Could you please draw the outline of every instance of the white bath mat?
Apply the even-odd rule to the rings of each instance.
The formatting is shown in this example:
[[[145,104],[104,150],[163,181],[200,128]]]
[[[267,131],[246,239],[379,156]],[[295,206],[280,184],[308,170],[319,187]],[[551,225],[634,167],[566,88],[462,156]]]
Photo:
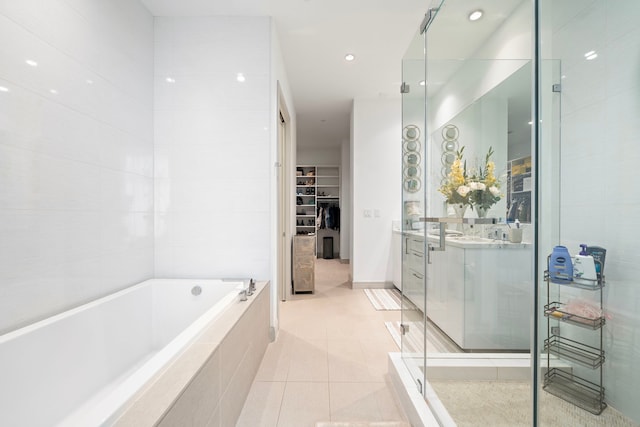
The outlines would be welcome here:
[[[376,310],[401,310],[401,295],[398,289],[362,289]]]

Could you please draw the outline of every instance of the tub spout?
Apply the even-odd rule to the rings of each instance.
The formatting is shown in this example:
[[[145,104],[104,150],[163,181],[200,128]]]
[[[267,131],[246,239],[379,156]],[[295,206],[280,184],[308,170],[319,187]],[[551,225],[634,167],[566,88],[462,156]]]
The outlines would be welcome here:
[[[255,281],[252,279],[250,279],[248,289],[247,295],[252,296],[256,289],[255,285]]]

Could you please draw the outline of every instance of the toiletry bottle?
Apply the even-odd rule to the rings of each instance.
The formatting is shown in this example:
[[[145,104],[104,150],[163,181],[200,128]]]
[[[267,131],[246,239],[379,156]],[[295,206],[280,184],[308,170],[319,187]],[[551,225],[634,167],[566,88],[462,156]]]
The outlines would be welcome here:
[[[595,246],[588,246],[586,250],[587,254],[592,256],[594,260],[595,264],[597,279],[602,282],[604,275],[604,270],[606,253],[606,249],[601,247]]]
[[[549,277],[552,282],[561,284],[570,283],[573,278],[573,267],[570,255],[567,248],[563,246],[555,246],[552,252],[549,262]]]
[[[587,254],[587,244],[581,244],[581,250],[578,255],[576,255],[573,261],[573,269],[574,281],[579,284],[590,285],[595,285],[597,280],[595,264],[592,256]]]

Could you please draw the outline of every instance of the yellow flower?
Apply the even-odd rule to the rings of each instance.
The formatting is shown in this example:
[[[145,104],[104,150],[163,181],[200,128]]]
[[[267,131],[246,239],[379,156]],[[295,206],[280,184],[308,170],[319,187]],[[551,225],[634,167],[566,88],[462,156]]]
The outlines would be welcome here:
[[[489,187],[495,184],[497,180],[496,179],[494,173],[495,169],[495,165],[493,161],[489,161],[486,166],[486,176],[484,181],[487,187]]]
[[[466,186],[467,182],[466,164],[462,161],[462,155],[464,147],[456,153],[456,157],[451,166],[450,172],[449,172],[445,181],[438,190],[440,193],[444,195],[448,203],[454,203],[469,204],[469,193],[470,189]]]

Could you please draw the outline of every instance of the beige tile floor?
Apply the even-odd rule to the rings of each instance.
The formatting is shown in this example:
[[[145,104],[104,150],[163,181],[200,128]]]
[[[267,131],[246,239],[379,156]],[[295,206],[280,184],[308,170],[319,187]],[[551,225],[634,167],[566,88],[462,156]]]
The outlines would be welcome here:
[[[352,290],[348,281],[349,266],[336,260],[318,259],[316,263],[316,292],[312,294],[299,294],[280,305],[280,331],[278,339],[269,345],[237,423],[238,427],[302,427],[306,426],[315,427],[317,422],[340,421],[363,422],[394,421],[406,421],[406,417],[398,405],[388,376],[387,353],[399,351],[383,322],[400,320],[400,311],[376,311],[361,290]]]

